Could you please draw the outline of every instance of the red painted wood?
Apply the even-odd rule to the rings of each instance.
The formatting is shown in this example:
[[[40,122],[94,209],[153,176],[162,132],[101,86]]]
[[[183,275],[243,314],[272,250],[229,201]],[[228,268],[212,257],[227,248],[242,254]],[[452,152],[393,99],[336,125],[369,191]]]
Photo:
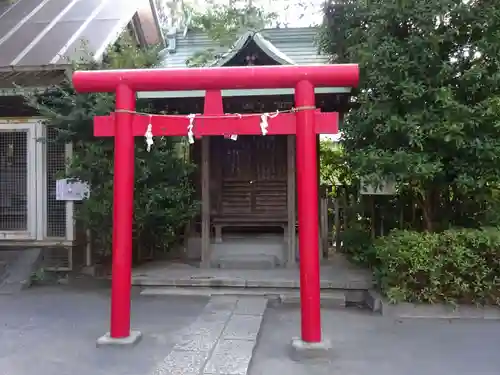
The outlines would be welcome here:
[[[234,134],[241,135],[256,135],[261,134],[260,121],[260,116],[251,116],[238,118],[233,115],[226,115],[226,117],[216,118],[201,118],[195,119],[193,129],[195,137],[203,136],[230,135]],[[134,136],[144,136],[149,123],[151,123],[153,136],[186,136],[189,120],[185,117],[171,116],[157,116],[135,115],[133,121],[133,132]],[[277,117],[268,119],[268,134],[273,135],[296,134],[296,114],[292,113],[281,113]],[[335,112],[327,113],[318,112],[315,113],[315,128],[316,134],[337,134],[338,130],[339,114]],[[112,137],[115,133],[115,113],[108,116],[94,116],[94,136],[99,137]]]
[[[357,87],[359,79],[359,67],[355,64],[334,64],[330,65],[322,65],[258,66],[207,68],[197,69],[190,68],[174,69],[146,69],[124,70],[76,71],[72,78],[76,92],[114,92],[118,84],[127,84],[133,91],[156,91],[199,90],[289,88],[294,88],[299,81],[307,80],[316,87]]]
[[[319,239],[318,187],[317,142],[317,136],[315,132],[315,113],[311,110],[305,110],[297,113],[296,153],[296,170],[299,236],[300,272],[300,288],[301,326],[302,340],[306,342],[321,342],[320,284]],[[314,86],[308,81],[302,81],[297,84],[295,91],[295,106],[300,107],[314,106],[315,102]]]
[[[204,115],[224,115],[222,94],[221,90],[209,90],[205,92],[204,109]]]
[[[134,183],[133,137],[144,134],[151,118],[154,135],[187,135],[188,119],[132,115],[135,100],[133,92],[144,91],[205,90],[212,92],[223,89],[295,88],[296,106],[314,106],[314,87],[357,87],[359,78],[359,67],[354,64],[340,65],[278,66],[165,69],[110,70],[104,71],[78,71],[73,74],[73,84],[77,92],[116,92],[117,100],[116,107],[125,111],[115,115],[95,118],[95,136],[111,136],[115,135],[115,167],[113,222],[113,252],[111,338],[121,338],[130,334],[130,305],[132,224]],[[268,134],[297,134],[297,169],[309,171],[298,175],[299,229],[301,288],[302,340],[309,342],[321,342],[321,332],[319,293],[319,255],[318,250],[317,179],[316,140],[315,133],[336,133],[338,129],[338,114],[316,112],[308,110],[293,114],[283,114],[274,119],[269,119]],[[227,117],[223,118],[197,120],[194,127],[195,135],[253,134],[260,134],[260,117],[246,117],[242,120]],[[212,110],[220,106],[219,94],[209,94],[213,100]]]
[[[130,336],[131,294],[132,240],[133,221],[134,183],[134,142],[132,124],[133,114],[125,112],[135,110],[136,99],[134,93],[127,85],[119,85],[116,92],[116,108],[124,110],[116,116],[116,126],[121,130],[114,139],[115,143],[114,165],[113,216],[112,271],[111,300],[111,318],[110,337],[118,339]]]

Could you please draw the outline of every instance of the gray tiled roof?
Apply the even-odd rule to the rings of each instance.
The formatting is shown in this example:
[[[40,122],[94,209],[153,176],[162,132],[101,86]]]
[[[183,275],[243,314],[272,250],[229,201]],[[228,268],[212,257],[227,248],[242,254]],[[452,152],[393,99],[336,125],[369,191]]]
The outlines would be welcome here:
[[[278,50],[296,64],[320,64],[328,62],[328,56],[319,54],[316,44],[316,40],[318,29],[313,27],[306,28],[281,28],[265,29],[259,32],[261,39],[270,43],[274,48]],[[175,51],[171,52],[164,51],[165,57],[162,62],[161,67],[173,67],[178,68],[186,66],[186,61],[197,53],[211,49],[217,54],[228,53],[228,47],[221,47],[202,32],[188,32],[185,37],[181,34],[176,34],[176,42]]]
[[[82,40],[87,41],[87,50],[98,55],[103,53],[105,48],[116,39],[119,33],[131,20],[141,2],[133,0],[19,0],[8,8],[4,5],[0,6],[0,69],[36,69],[42,67],[50,68],[67,64],[69,60],[76,60],[82,57]]]

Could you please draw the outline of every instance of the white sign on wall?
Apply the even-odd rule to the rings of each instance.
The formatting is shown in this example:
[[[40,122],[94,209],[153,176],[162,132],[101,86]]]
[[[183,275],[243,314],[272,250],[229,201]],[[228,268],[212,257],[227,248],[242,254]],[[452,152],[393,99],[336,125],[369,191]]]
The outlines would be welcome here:
[[[375,185],[375,186],[367,183],[361,178],[360,187],[360,191],[361,195],[395,195],[397,192],[396,187],[396,183],[393,181],[383,181],[379,186]]]
[[[72,179],[58,179],[56,182],[56,200],[69,201],[80,201],[89,198],[90,192],[90,187],[88,183]]]

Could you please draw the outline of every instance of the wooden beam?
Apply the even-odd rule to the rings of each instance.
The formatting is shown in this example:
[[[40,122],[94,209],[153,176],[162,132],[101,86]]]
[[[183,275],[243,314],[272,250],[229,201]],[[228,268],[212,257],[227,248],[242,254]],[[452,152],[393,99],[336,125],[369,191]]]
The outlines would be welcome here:
[[[195,137],[223,135],[258,135],[263,133],[260,126],[261,120],[260,115],[250,116],[244,116],[240,118],[228,114],[224,116],[211,118],[195,118],[193,130]],[[151,115],[140,115],[135,115],[133,121],[133,132],[134,136],[144,136],[147,130],[148,124],[152,124],[152,130],[153,136],[186,136],[189,123],[188,117]],[[293,113],[282,113],[273,118],[268,118],[268,135],[296,134],[296,115]],[[323,113],[318,110],[316,113],[316,134],[338,134],[339,113],[335,112]],[[115,133],[115,113],[108,116],[98,116],[94,117],[94,136],[99,137],[112,137]]]
[[[249,89],[251,90],[244,89],[222,90],[222,97],[252,97],[271,96],[294,95],[294,89],[291,88],[285,89]],[[201,98],[205,97],[205,90],[197,90],[195,91],[150,91],[138,92],[137,95],[138,99],[150,99],[177,98],[181,99],[196,98]],[[352,91],[352,87],[315,87],[315,94],[348,94]]]

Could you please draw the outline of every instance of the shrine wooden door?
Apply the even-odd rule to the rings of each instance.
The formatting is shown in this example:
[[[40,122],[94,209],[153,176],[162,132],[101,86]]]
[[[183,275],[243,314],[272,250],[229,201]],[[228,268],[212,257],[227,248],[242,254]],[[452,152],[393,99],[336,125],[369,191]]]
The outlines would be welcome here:
[[[211,163],[212,168],[217,168],[219,190],[217,205],[218,216],[239,218],[245,221],[273,219],[283,219],[287,217],[287,141],[286,136],[241,136],[235,141],[219,137],[212,140],[212,155],[218,159]],[[218,167],[213,166],[216,162]]]

